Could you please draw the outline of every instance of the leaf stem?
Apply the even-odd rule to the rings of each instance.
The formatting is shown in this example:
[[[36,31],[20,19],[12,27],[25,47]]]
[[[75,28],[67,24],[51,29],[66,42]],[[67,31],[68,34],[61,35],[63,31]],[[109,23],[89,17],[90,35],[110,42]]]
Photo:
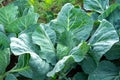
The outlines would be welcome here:
[[[26,67],[18,69],[13,70],[15,69],[13,69],[7,72],[12,73],[19,72],[30,68],[31,67],[27,66]]]
[[[3,73],[5,74],[0,75],[0,80],[3,80],[6,75],[12,73],[19,72],[30,68],[31,67],[27,66],[26,67],[18,69],[11,69],[10,71]]]

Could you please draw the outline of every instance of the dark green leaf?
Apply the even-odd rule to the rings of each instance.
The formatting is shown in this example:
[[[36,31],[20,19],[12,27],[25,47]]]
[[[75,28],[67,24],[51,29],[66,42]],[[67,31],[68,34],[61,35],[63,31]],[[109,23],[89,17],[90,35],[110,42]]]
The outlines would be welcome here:
[[[85,73],[79,72],[77,73],[76,73],[72,79],[73,80],[87,80],[87,75],[83,74]]]
[[[8,74],[5,79],[6,80],[19,80],[14,76],[16,75],[10,74]]]
[[[113,46],[105,55],[107,59],[112,60],[119,59],[120,57],[120,44],[118,43],[117,43],[114,45]]]
[[[102,61],[93,73],[91,74],[90,75],[88,79],[89,80],[119,80],[120,78],[119,71],[116,66],[112,63],[108,61]]]
[[[6,68],[9,64],[10,62],[10,50],[8,49],[3,49],[5,50],[0,50],[0,75],[4,73],[6,69]]]
[[[5,34],[6,33],[0,32],[0,49],[8,48],[9,46],[9,44],[10,42],[8,38]]]
[[[84,59],[80,64],[82,68],[82,69],[86,74],[90,74],[95,70],[97,66],[95,62],[92,58],[93,57],[88,56],[84,58]]]

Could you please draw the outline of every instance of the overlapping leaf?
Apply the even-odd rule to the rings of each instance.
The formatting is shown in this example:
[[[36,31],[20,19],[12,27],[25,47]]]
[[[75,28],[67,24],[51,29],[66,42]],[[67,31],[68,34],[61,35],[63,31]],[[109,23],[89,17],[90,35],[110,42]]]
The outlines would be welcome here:
[[[24,54],[26,55],[20,55],[18,59],[18,63],[16,65],[10,72],[17,72],[21,75],[29,78],[32,78],[32,71],[29,65],[29,63],[30,55],[28,54]]]
[[[90,74],[95,70],[97,66],[93,58],[89,56],[85,57],[85,58],[80,64],[83,70],[86,74]]]
[[[5,26],[9,24],[13,21],[16,20],[17,15],[18,11],[17,12],[18,7],[13,5],[14,4],[10,5],[9,5],[0,9],[0,24],[3,24]]]
[[[69,66],[73,64],[75,62],[81,62],[84,58],[89,49],[89,47],[86,42],[83,42],[76,47],[71,50],[68,56],[63,57],[62,59],[57,62],[53,70],[48,73],[47,76],[55,77],[54,76],[55,74],[61,71],[66,67],[69,65]]]
[[[76,73],[72,79],[73,80],[87,80],[87,76],[83,73],[81,72],[77,72],[79,73]]]
[[[36,80],[40,79],[44,80],[45,78],[45,76],[48,71],[50,66],[46,61],[42,60],[42,59],[39,55],[39,51],[40,49],[36,46],[34,46],[36,45],[32,43],[32,38],[31,33],[32,35],[32,31],[31,28],[29,32],[29,30],[27,30],[20,34],[18,38],[11,38],[11,42],[10,47],[11,45],[11,51],[16,55],[20,55],[24,54],[29,53],[31,57],[29,62],[31,70],[32,70],[33,74],[32,78],[34,79],[32,80]],[[22,65],[20,61],[19,65]],[[24,69],[23,69],[24,72],[26,70]],[[29,69],[27,68],[25,69],[27,70]],[[28,64],[23,64],[25,65],[29,64],[27,63]],[[28,31],[28,33],[25,32]],[[37,75],[36,73],[37,70]],[[22,74],[24,73],[19,73]]]
[[[44,28],[45,27],[41,25],[41,26],[38,27],[34,32],[32,36],[32,39],[34,43],[40,46],[41,50],[41,54],[38,54],[49,63],[55,64],[56,62],[56,58],[54,46],[52,42],[49,37]]]
[[[72,32],[74,36],[78,41],[85,40],[88,38],[92,29],[93,24],[93,20],[82,10],[79,8],[75,8],[72,4],[68,3],[64,5],[58,15],[57,19],[53,21],[52,21],[50,26],[56,31],[60,33],[63,33],[65,31],[72,31]]]
[[[112,46],[112,47],[105,55],[108,60],[115,60],[120,58],[120,44],[118,43],[116,43],[116,44]]]
[[[92,55],[95,61],[98,63],[98,62],[104,53],[105,54],[109,49],[110,51],[110,49],[115,43],[119,41],[119,38],[117,33],[115,29],[112,24],[105,20],[103,20],[98,28],[94,34],[91,38],[89,42],[90,43],[92,47],[90,55]]]
[[[119,80],[120,78],[119,72],[120,70],[112,63],[108,61],[102,61],[93,73],[91,74],[90,75],[88,79],[89,80]]]
[[[8,48],[9,46],[9,44],[10,42],[8,38],[5,34],[6,33],[0,32],[0,49]]]
[[[18,79],[14,76],[16,75],[10,74],[8,74],[5,79],[6,80],[16,80]]]
[[[5,71],[7,66],[9,65],[10,61],[10,50],[6,48],[7,49],[1,50],[0,51],[0,74],[3,74]]]
[[[116,10],[120,5],[116,3],[114,4],[113,4],[106,10],[98,17],[100,21],[101,20],[104,19],[110,16],[110,14]]]
[[[50,69],[51,68],[49,64],[45,61],[41,59],[38,55],[34,54],[31,55],[30,64],[31,68],[33,72],[33,76],[32,79],[35,80],[45,80],[46,79],[46,75]]]
[[[84,7],[86,10],[90,10],[95,11],[101,13],[103,13],[109,6],[109,0],[103,0],[105,1],[99,0],[84,0]]]
[[[14,21],[8,25],[6,26],[6,30],[9,32],[13,32],[17,33],[21,32],[21,31],[26,29],[30,26],[37,23],[38,17],[39,17],[38,14],[34,13],[30,13],[32,14],[29,14],[25,16],[19,18]]]

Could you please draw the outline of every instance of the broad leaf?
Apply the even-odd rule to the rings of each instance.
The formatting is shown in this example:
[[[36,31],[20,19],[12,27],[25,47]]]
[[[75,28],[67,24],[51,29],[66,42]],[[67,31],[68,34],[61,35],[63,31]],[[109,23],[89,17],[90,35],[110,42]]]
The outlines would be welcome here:
[[[19,16],[22,16],[29,12],[29,10],[32,9],[30,8],[34,6],[30,5],[30,2],[34,0],[14,0],[16,1],[12,2],[14,5],[18,6],[19,14]],[[25,10],[28,9],[28,11]],[[33,12],[32,10],[31,12]]]
[[[120,58],[120,44],[118,43],[117,43],[114,45],[113,46],[105,55],[108,60],[115,60]]]
[[[50,26],[56,31],[60,33],[62,33],[66,31],[71,31],[75,38],[76,39],[77,39],[79,43],[81,40],[86,40],[89,36],[92,29],[93,24],[93,20],[82,10],[79,8],[75,8],[72,4],[68,3],[64,5],[58,15],[57,19],[53,21],[51,21]]]
[[[120,37],[120,26],[119,22],[120,20],[120,16],[117,14],[120,14],[120,4],[116,4],[116,8],[112,11],[111,10],[111,14],[109,10],[109,12],[107,11],[105,12],[109,14],[106,16],[105,17],[108,21],[112,23],[119,35]],[[104,12],[103,16],[105,14]]]
[[[68,55],[71,49],[75,46],[75,42],[73,40],[73,36],[71,32],[70,31],[66,31],[62,33],[59,37],[58,43],[57,46],[57,55],[58,59],[62,59],[63,57]]]
[[[35,45],[32,44],[32,42],[31,37],[26,34],[24,34],[24,33],[20,35],[19,38],[15,38],[13,37],[11,38],[11,42],[10,46],[12,51],[14,54],[15,55],[19,55],[27,53],[34,53],[35,51]]]
[[[6,33],[0,32],[0,49],[8,48],[9,46],[9,44],[10,42],[8,38],[5,34]]]
[[[5,26],[9,24],[15,20],[16,20],[16,18],[18,11],[17,12],[18,7],[13,5],[14,4],[10,5],[9,5],[0,9],[0,24],[4,25]]]
[[[55,64],[56,62],[56,58],[54,46],[47,33],[44,28],[44,26],[40,25],[34,32],[32,36],[32,39],[34,43],[40,46],[41,50],[41,54],[38,54],[49,63]]]
[[[45,80],[46,76],[46,75],[50,69],[50,65],[45,61],[41,59],[38,55],[34,54],[31,55],[30,64],[31,68],[33,72],[33,78],[31,79],[36,80]]]
[[[67,46],[61,44],[57,44],[57,54],[56,54],[59,60],[63,58],[63,57],[68,55],[71,49]]]
[[[68,55],[70,56],[66,56],[62,58],[62,59],[58,61],[52,71],[51,71],[46,75],[49,77],[54,77],[56,73],[60,72],[61,71],[66,67],[64,66],[69,66],[73,64],[74,63],[72,55]]]
[[[116,3],[117,4],[113,4],[106,10],[97,18],[100,20],[102,20],[106,18],[120,6],[120,5]]]
[[[50,28],[47,28],[46,31],[50,39],[55,46],[56,40],[56,35],[55,31]]]
[[[74,47],[75,45],[75,41],[74,43],[73,38],[74,38],[72,32],[70,31],[64,31],[59,37],[58,43],[65,46],[70,48],[70,49]]]
[[[86,42],[81,42],[78,46],[73,48],[69,53],[70,56],[71,54],[75,62],[80,62],[84,59],[86,54],[89,50],[89,46],[90,47]]]
[[[63,57],[62,59],[57,62],[53,70],[48,73],[47,76],[55,77],[54,76],[55,74],[63,70],[63,68],[64,70],[66,66],[67,67],[71,65],[76,62],[81,62],[84,58],[89,49],[89,47],[86,42],[83,42],[76,47],[71,50],[68,56]]]
[[[1,50],[0,51],[0,75],[4,73],[6,69],[7,65],[8,66],[10,62],[10,50],[6,48],[7,49]]]
[[[103,20],[98,28],[90,39],[89,43],[90,43],[92,47],[90,55],[94,58],[94,59],[98,64],[98,62],[104,53],[105,54],[109,49],[110,51],[110,49],[115,43],[119,41],[119,38],[116,31],[113,26],[113,25],[108,22],[109,21]]]
[[[104,13],[99,16],[99,20],[106,19],[110,22],[112,23],[119,35],[120,37],[120,23],[119,25],[120,18],[119,13],[120,15],[120,4],[114,3],[116,4],[111,5]]]
[[[81,65],[82,69],[86,74],[90,74],[95,70],[97,66],[93,58],[92,60],[92,57],[88,56],[86,57],[85,57],[83,61],[80,63],[79,64]]]
[[[12,37],[11,38],[11,42],[10,46],[12,51],[14,54],[15,55],[19,55],[27,53],[38,53],[39,51],[38,52],[39,47],[37,47],[34,43],[33,45],[31,36],[33,32],[36,28],[37,26],[38,28],[38,24],[36,24],[29,27],[29,28],[23,31],[19,34],[18,38]]]
[[[30,55],[28,54],[24,54],[26,55],[20,55],[18,59],[18,63],[16,65],[11,71],[12,72],[17,72],[23,76],[30,78],[32,78],[32,70],[30,68],[29,63]]]
[[[38,14],[34,13],[30,14],[29,14],[25,16],[23,16],[17,19],[8,25],[6,26],[6,30],[9,32],[13,32],[18,33],[26,29],[30,26],[37,23],[38,17],[39,17]]]
[[[14,76],[16,75],[10,74],[8,74],[5,79],[6,80],[16,80],[18,79]]]
[[[109,0],[103,0],[105,1],[99,0],[84,0],[84,7],[86,10],[90,10],[95,11],[99,13],[103,13],[105,9],[106,10],[109,6]]]
[[[120,79],[120,75],[119,74],[120,70],[118,70],[118,68],[112,63],[108,61],[102,61],[93,73],[91,74],[90,75],[88,79],[89,80],[119,80]]]
[[[24,54],[29,53],[31,57],[29,63],[33,73],[33,75],[32,79],[35,80],[39,80],[37,79],[41,80],[40,79],[44,80],[46,77],[45,78],[47,71],[48,73],[48,71],[50,67],[50,66],[46,61],[42,60],[42,58],[37,54],[41,54],[39,52],[39,48],[32,43],[31,33],[33,32],[29,32],[27,33],[25,32],[24,34],[24,32],[20,34],[18,38],[11,38],[11,42],[10,47],[11,45],[11,51],[16,55],[20,55]],[[26,71],[28,69],[27,67]],[[19,73],[22,74],[24,73]],[[20,63],[19,65],[21,65]],[[37,75],[36,73],[37,71]]]
[[[72,80],[87,80],[87,75],[86,75],[83,73],[81,72],[76,73],[73,77]]]
[[[55,46],[56,40],[57,42],[56,35],[55,31],[50,28],[49,24],[41,24],[39,25],[44,26],[44,28],[50,39]]]

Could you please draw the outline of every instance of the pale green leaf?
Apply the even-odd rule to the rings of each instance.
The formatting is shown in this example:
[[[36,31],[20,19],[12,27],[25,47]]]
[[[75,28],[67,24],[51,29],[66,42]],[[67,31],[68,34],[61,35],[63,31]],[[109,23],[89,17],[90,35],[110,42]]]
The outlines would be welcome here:
[[[64,5],[58,15],[57,19],[54,20],[50,22],[50,24],[51,28],[52,28],[56,31],[60,33],[62,33],[66,31],[71,31],[75,38],[76,40],[77,38],[78,42],[82,40],[86,40],[88,38],[93,27],[93,21],[90,16],[87,15],[86,12],[85,12],[79,8],[75,8],[72,4],[68,3]]]
[[[110,49],[115,43],[119,41],[119,37],[118,37],[117,33],[112,24],[105,20],[103,20],[100,25],[90,39],[90,41],[89,42],[92,47],[91,46],[91,50],[90,54],[97,63],[98,63],[98,62],[103,55],[109,50],[110,50]]]
[[[109,6],[109,0],[103,0],[105,1],[99,0],[84,0],[84,8],[87,10],[95,11],[99,13],[103,13],[105,9],[106,10]]]
[[[38,55],[34,54],[31,55],[30,64],[31,68],[33,72],[33,78],[31,79],[36,80],[45,80],[46,76],[46,75],[50,69],[50,65],[45,61],[41,59]]]
[[[120,15],[119,17],[120,11],[120,4],[113,4],[109,10],[106,10],[106,13],[104,13],[98,17],[101,19],[102,18],[104,18],[110,22],[111,23],[112,23],[116,30],[119,36],[120,36],[120,25],[119,20],[120,22]],[[112,9],[114,10],[111,10]],[[101,16],[102,16],[103,17],[101,17]]]
[[[24,54],[29,53],[30,55],[29,65],[28,66],[24,67],[24,65],[28,65],[26,64],[23,65],[22,63],[24,62],[21,61],[18,66],[20,67],[22,65],[23,67],[23,71],[24,71],[24,68],[26,68],[27,71],[29,69],[25,67],[28,67],[30,66],[30,67],[32,71],[32,79],[35,80],[43,80],[47,77],[45,77],[47,73],[50,68],[50,66],[46,61],[42,60],[42,58],[38,55],[42,52],[38,52],[40,51],[40,48],[34,44],[32,42],[32,37],[31,39],[32,35],[31,36],[33,29],[29,29],[31,30],[27,30],[25,31],[20,34],[18,38],[11,38],[11,43],[10,47],[11,45],[11,52],[12,50],[13,54],[17,55],[21,55]],[[31,75],[24,75],[24,73],[26,72],[21,72],[23,73],[19,73],[25,76],[29,77]],[[29,32],[27,33],[26,31],[27,31]],[[13,71],[14,73],[14,70]]]
[[[23,34],[20,35],[19,38],[12,37],[11,39],[11,43],[10,46],[12,51],[14,55],[19,55],[27,53],[34,53],[35,51],[35,47],[33,46],[36,46],[32,44],[32,40],[31,39],[29,35],[28,37],[28,35],[23,33]]]
[[[40,46],[41,50],[41,54],[38,54],[49,63],[55,64],[56,62],[56,58],[54,45],[53,44],[49,37],[49,36],[46,31],[45,32],[44,26],[41,25],[37,28],[36,29],[33,34],[32,37],[33,42],[39,46]]]

